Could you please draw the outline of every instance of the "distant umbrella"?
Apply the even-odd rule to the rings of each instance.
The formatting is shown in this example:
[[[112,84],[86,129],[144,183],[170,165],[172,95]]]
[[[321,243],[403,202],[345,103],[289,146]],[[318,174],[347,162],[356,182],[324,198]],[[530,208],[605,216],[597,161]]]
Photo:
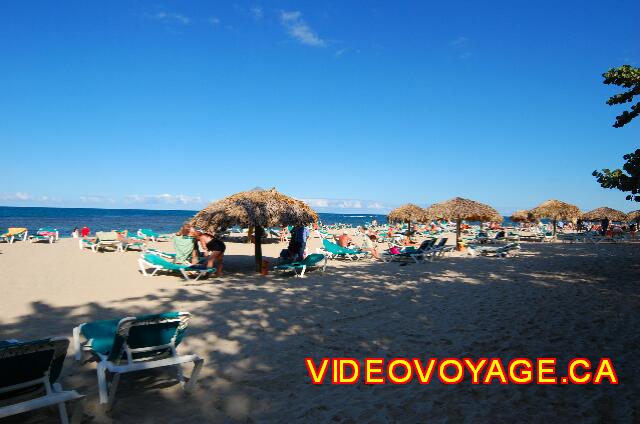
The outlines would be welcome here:
[[[534,217],[530,211],[526,210],[519,210],[517,211],[516,211],[511,215],[510,220],[514,222],[534,222],[539,221]]]
[[[305,225],[318,220],[316,212],[303,202],[280,193],[273,188],[268,190],[256,189],[235,194],[213,203],[197,213],[191,221],[192,225],[200,227],[206,231],[212,233],[237,225],[244,227],[251,226],[255,228],[255,249],[256,269],[260,270],[262,259],[261,237],[263,229],[267,227],[295,225]]]
[[[437,204],[435,204],[426,209],[426,214],[433,219],[444,219],[453,220],[457,222],[456,237],[456,244],[459,240],[461,231],[461,224],[462,220],[478,221],[502,222],[503,218],[496,209],[488,205],[468,199],[457,197],[456,198]]]
[[[627,214],[621,211],[607,207],[600,207],[588,212],[582,214],[581,219],[588,221],[595,221],[602,220],[606,218],[611,221],[626,222],[628,218]]]
[[[426,222],[428,219],[424,209],[414,204],[409,203],[401,206],[391,211],[388,215],[388,222],[392,223],[396,223],[400,222],[408,224],[408,234],[411,235],[411,226],[412,222]]]
[[[580,210],[577,206],[557,200],[548,200],[531,210],[532,215],[537,218],[547,218],[551,220],[553,225],[553,234],[556,235],[557,221],[560,220],[566,220],[573,221],[580,218]]]

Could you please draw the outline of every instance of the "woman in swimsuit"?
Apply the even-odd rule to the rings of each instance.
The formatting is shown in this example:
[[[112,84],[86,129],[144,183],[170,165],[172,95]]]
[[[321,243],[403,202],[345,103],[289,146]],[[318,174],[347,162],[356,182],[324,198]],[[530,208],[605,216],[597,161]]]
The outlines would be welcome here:
[[[207,268],[213,268],[215,263],[216,269],[216,276],[222,276],[224,253],[227,247],[222,241],[210,234],[206,233],[201,230],[196,228],[192,228],[192,233],[197,239],[202,249],[207,252]]]

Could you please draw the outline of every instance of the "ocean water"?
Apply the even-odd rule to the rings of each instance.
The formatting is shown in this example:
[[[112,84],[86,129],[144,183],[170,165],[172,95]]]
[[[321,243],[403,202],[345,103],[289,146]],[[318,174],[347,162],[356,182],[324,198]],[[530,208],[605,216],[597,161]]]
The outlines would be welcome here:
[[[177,231],[182,224],[193,216],[198,211],[174,210],[109,209],[75,208],[12,207],[0,206],[0,230],[4,230],[10,227],[26,227],[31,232],[35,232],[38,228],[47,227],[58,228],[61,237],[68,237],[75,227],[81,228],[85,225],[89,227],[92,232],[99,231],[109,231],[115,229],[121,229],[136,230],[142,228],[148,228],[160,233],[168,233]],[[386,215],[319,213],[319,217],[323,224],[334,224],[338,223],[349,224],[353,226],[362,225],[376,218],[380,224],[386,221]]]

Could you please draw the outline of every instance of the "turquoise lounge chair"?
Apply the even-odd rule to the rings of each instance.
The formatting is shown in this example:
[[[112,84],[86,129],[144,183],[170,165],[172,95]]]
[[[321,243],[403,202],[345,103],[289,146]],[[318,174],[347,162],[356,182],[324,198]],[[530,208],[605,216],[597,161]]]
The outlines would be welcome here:
[[[191,390],[196,382],[204,360],[194,354],[190,355],[178,355],[176,349],[184,337],[190,316],[188,312],[169,312],[167,313],[85,323],[73,329],[75,356],[76,361],[81,360],[83,351],[87,352],[98,361],[97,370],[100,403],[112,405],[121,374],[169,366],[177,368],[178,378],[186,392]],[[192,361],[195,366],[187,383],[183,375],[181,365]],[[113,374],[112,382],[108,381],[109,374]],[[83,345],[81,337],[86,340]]]
[[[41,228],[37,230],[36,235],[30,235],[28,238],[31,243],[36,242],[43,242],[53,243],[59,239],[59,233],[57,229],[53,228]]]
[[[138,236],[151,239],[153,241],[167,241],[170,239],[171,235],[165,234],[160,234],[150,229],[139,229],[137,233]]]
[[[66,408],[66,402],[79,400],[84,397],[75,391],[64,391],[57,381],[61,373],[69,342],[66,338],[48,338],[40,340],[23,342],[7,341],[0,341],[0,397],[6,401],[15,397],[18,403],[10,403],[0,407],[0,419],[6,417],[41,408],[57,405],[61,422],[65,424],[70,423]],[[82,416],[82,401],[76,403],[72,419],[73,423],[79,422]],[[34,392],[30,399],[24,400],[29,392]]]
[[[210,273],[215,273],[216,268],[206,268],[206,266],[200,265],[186,265],[176,264],[167,260],[156,254],[148,253],[144,253],[138,260],[140,270],[144,276],[154,276],[158,271],[175,272],[179,272],[185,280],[190,280],[188,272],[197,272],[197,276],[192,280],[196,281],[200,278]],[[154,270],[148,275],[147,269],[152,268]]]
[[[340,257],[341,258],[347,258],[351,260],[357,260],[367,256],[369,253],[358,250],[353,249],[345,248],[329,241],[326,239],[322,239],[323,247],[327,253],[327,257],[332,258]]]
[[[174,261],[176,257],[176,253],[173,253],[161,251],[153,248],[148,248],[145,253],[153,254],[161,257],[168,260],[173,261]]]
[[[321,271],[323,274],[326,268],[327,259],[325,255],[316,253],[308,255],[304,260],[280,265],[274,267],[274,270],[279,271],[294,271],[297,278],[298,277],[304,277],[305,271],[310,268],[316,268],[320,266],[319,263],[324,261],[321,267]]]

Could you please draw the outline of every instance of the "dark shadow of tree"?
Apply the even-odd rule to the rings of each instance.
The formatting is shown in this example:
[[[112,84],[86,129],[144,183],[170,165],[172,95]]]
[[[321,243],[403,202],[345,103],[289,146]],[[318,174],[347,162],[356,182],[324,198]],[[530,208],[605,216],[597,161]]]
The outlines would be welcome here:
[[[303,422],[425,422],[509,422],[515,409],[529,422],[575,420],[601,422],[638,422],[640,372],[635,355],[640,347],[638,246],[555,245],[528,245],[520,258],[447,258],[431,263],[406,265],[374,263],[350,264],[331,262],[325,275],[302,279],[237,273],[135,298],[58,308],[43,302],[34,302],[32,313],[15,323],[0,325],[2,338],[30,339],[48,335],[71,335],[71,329],[81,322],[170,310],[188,310],[194,315],[182,351],[199,353],[207,362],[198,388],[190,395],[183,394],[170,372],[161,371],[123,376],[113,411],[107,413],[98,407],[94,364],[78,365],[68,358],[62,383],[88,395],[86,422],[92,422]],[[405,386],[311,386],[303,361],[307,357],[422,357],[499,357],[506,361],[516,357],[558,357],[560,371],[571,357],[588,357],[595,363],[601,357],[612,357],[621,385],[553,386],[472,386],[470,382],[450,387],[436,382],[424,387],[414,382]],[[55,410],[25,414],[7,422],[43,422],[57,419]],[[616,261],[620,275],[607,275],[599,265],[603,261]],[[149,302],[156,306],[152,310],[139,306]]]

